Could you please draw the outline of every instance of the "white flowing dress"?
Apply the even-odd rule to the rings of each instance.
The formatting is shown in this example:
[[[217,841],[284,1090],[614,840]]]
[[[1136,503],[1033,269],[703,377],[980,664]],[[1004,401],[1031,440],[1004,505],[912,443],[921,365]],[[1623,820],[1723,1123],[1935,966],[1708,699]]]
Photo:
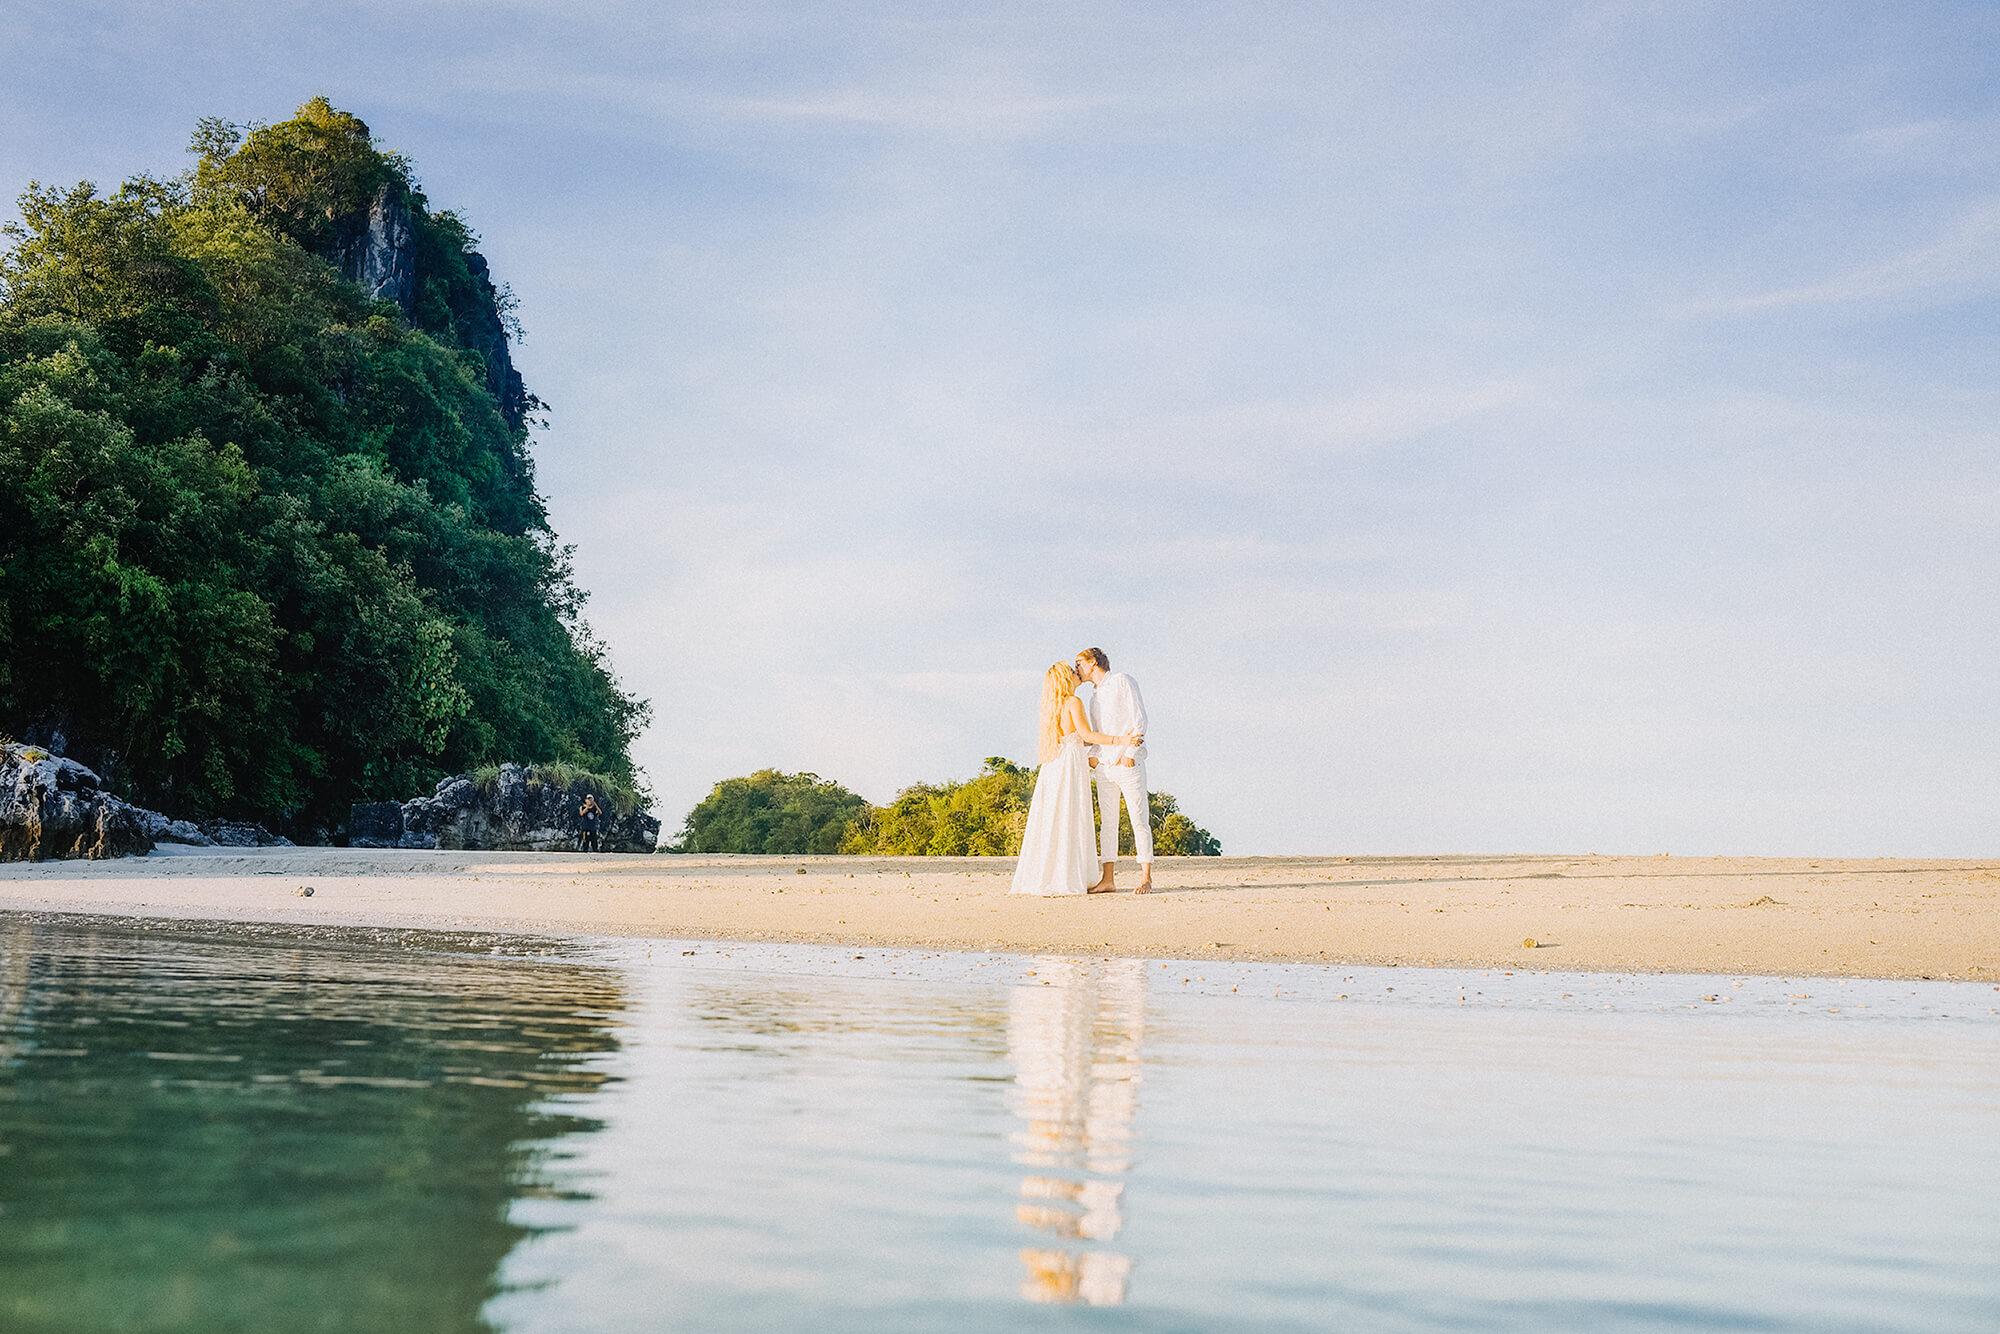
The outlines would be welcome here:
[[[1011,893],[1048,896],[1084,894],[1099,877],[1098,849],[1085,747],[1078,735],[1072,734],[1061,741],[1056,756],[1040,767],[1012,885]]]

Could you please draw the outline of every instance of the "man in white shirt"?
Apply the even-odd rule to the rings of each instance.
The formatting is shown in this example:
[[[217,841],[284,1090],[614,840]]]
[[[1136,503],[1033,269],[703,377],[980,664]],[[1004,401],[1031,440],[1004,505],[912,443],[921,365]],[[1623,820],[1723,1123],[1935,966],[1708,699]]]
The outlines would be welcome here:
[[[1088,648],[1076,654],[1075,667],[1080,677],[1094,686],[1087,713],[1092,731],[1117,735],[1140,733],[1142,743],[1136,746],[1095,746],[1089,762],[1095,775],[1100,816],[1100,857],[1103,875],[1090,892],[1110,892],[1114,886],[1119,837],[1119,799],[1123,797],[1133,830],[1142,879],[1133,892],[1151,893],[1153,842],[1145,773],[1146,748],[1143,742],[1147,720],[1139,688],[1128,674],[1110,672],[1108,656],[1099,648]]]

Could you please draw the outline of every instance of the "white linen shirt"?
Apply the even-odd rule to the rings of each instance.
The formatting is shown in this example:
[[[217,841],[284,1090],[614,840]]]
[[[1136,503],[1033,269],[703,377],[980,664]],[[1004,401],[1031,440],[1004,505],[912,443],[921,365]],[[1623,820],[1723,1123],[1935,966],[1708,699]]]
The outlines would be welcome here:
[[[1095,684],[1086,714],[1092,731],[1116,736],[1134,731],[1143,734],[1147,731],[1147,716],[1141,695],[1136,683],[1127,673],[1109,673]],[[1090,748],[1106,764],[1128,756],[1143,764],[1147,748],[1142,744],[1137,747],[1107,745]]]

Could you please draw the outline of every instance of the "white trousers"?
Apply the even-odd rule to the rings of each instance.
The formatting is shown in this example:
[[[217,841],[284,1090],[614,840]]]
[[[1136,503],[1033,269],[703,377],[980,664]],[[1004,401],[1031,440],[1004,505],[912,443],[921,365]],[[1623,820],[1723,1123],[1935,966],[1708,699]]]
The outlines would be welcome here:
[[[1100,842],[1101,862],[1115,862],[1118,858],[1119,836],[1119,797],[1123,796],[1134,833],[1137,859],[1141,864],[1150,864],[1154,858],[1153,840],[1143,759],[1134,765],[1124,766],[1102,758],[1092,772],[1096,780],[1100,819]]]

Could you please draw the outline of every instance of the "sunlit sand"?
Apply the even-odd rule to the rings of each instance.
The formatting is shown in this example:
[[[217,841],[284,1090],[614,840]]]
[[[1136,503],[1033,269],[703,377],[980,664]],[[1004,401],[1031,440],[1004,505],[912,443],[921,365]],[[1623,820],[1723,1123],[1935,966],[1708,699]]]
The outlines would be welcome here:
[[[566,932],[613,935],[1424,966],[2000,979],[2000,861],[1564,856],[1387,856],[1162,859],[1155,894],[1044,900],[1008,896],[1011,859],[561,855],[304,848],[107,862],[0,866],[0,909]]]

